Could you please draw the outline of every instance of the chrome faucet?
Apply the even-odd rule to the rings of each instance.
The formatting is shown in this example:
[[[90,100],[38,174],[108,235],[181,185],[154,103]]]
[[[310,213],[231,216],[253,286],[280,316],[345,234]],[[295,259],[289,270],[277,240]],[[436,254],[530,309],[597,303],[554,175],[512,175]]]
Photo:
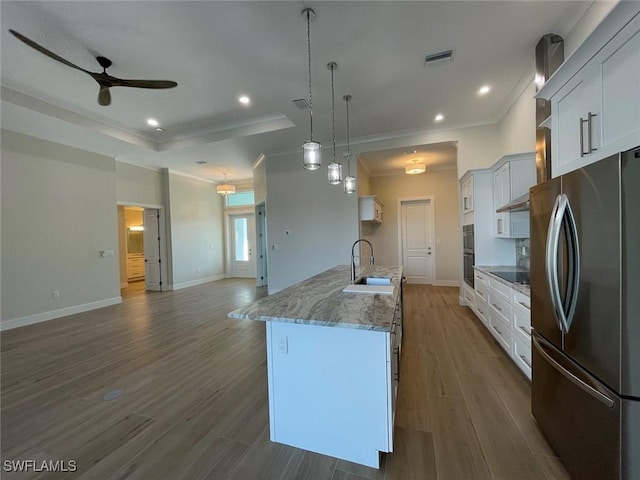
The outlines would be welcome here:
[[[354,250],[356,246],[359,242],[365,242],[369,244],[371,250],[370,261],[370,265],[374,265],[374,255],[373,246],[369,240],[363,239],[357,239],[352,246],[351,255],[351,283],[354,284],[356,277],[356,270]]]

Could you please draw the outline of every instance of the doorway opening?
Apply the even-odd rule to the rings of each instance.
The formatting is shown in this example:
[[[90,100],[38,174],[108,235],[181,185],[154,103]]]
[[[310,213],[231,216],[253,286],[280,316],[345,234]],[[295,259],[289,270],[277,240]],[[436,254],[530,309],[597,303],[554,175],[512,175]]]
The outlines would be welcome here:
[[[164,226],[161,208],[150,207],[137,205],[118,205],[118,227],[119,247],[120,287],[123,298],[143,294],[148,291],[163,291],[163,279],[165,275],[162,263],[163,251],[162,233]]]
[[[398,199],[398,208],[399,260],[403,267],[404,273],[409,283],[434,284],[435,259],[435,247],[434,196],[429,196],[422,197],[402,198]]]

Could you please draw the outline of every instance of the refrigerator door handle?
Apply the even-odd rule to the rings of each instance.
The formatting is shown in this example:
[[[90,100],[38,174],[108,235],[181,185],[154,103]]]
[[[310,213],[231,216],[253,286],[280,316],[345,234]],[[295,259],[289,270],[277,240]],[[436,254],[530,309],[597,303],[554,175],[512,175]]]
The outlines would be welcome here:
[[[574,215],[569,201],[565,194],[566,206],[564,214],[564,224],[566,228],[569,247],[568,252],[569,277],[565,303],[567,311],[563,311],[565,317],[564,324],[566,329],[563,333],[568,333],[574,317],[577,302],[580,273],[580,252],[577,227]]]
[[[548,351],[552,348],[547,341],[543,339],[534,333],[532,337],[533,343],[536,349],[545,360],[566,378],[591,396],[605,405],[609,408],[615,408],[615,402],[610,396],[603,392],[603,388],[599,387],[599,382],[584,373],[586,381],[573,374],[552,357],[552,353]]]
[[[557,196],[551,213],[548,230],[545,256],[547,284],[557,326],[564,334],[567,331],[566,322],[559,288],[558,255],[560,236],[565,211],[567,204],[566,195],[562,194]]]

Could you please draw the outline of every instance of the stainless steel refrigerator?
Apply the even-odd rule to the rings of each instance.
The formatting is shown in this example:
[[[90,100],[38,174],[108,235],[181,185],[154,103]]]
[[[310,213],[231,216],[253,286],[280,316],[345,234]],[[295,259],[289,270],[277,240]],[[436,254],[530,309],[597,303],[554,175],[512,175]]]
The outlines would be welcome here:
[[[640,480],[640,147],[600,161],[533,187],[530,191],[531,252],[532,372],[532,411],[539,427],[574,480],[608,479]]]

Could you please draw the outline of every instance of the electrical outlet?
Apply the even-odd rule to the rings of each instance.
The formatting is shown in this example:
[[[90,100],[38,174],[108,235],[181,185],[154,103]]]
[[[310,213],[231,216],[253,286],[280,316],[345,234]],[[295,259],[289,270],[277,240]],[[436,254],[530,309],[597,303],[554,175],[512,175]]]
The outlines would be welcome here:
[[[58,292],[57,290],[52,292],[52,298],[59,298],[60,296],[59,290]]]
[[[278,353],[281,354],[288,354],[288,337],[284,335],[280,335],[278,338]]]

